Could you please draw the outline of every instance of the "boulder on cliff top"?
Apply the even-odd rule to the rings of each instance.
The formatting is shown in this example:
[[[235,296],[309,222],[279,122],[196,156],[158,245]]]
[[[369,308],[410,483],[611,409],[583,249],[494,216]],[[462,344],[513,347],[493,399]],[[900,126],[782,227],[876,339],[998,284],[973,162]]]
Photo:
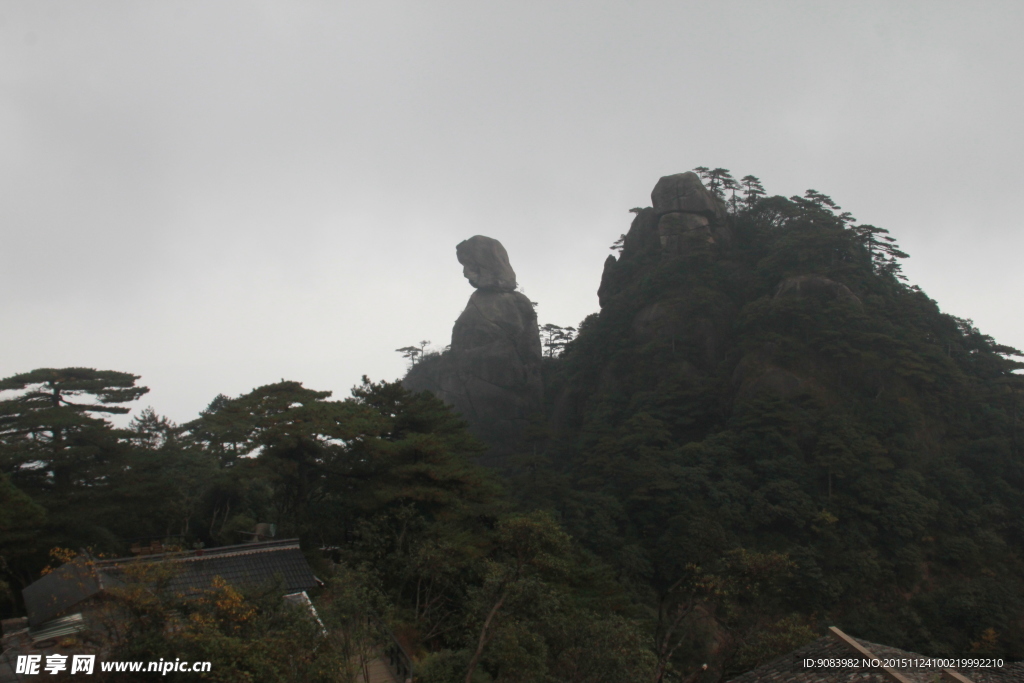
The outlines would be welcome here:
[[[710,217],[721,217],[722,211],[720,204],[713,194],[705,188],[697,174],[693,172],[686,172],[667,176],[661,177],[651,193],[652,205],[657,215],[676,212],[697,213],[706,215]]]
[[[464,266],[463,273],[473,287],[481,290],[511,292],[516,289],[516,275],[510,264],[506,250],[498,240],[484,236],[476,235],[456,245],[457,260]]]

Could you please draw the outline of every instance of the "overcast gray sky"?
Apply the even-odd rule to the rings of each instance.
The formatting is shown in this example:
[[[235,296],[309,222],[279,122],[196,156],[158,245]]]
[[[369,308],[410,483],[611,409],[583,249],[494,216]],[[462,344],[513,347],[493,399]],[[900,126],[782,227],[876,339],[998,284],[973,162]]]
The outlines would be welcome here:
[[[526,293],[539,303],[540,321],[569,325],[595,310],[602,262],[660,176],[706,165],[759,176],[770,193],[826,192],[861,221],[888,228],[910,255],[904,271],[948,312],[970,319],[1002,343],[1024,348],[1021,194],[1024,185],[1023,2],[909,2],[561,2],[557,1],[261,2],[49,2],[0,3],[0,377],[43,367],[86,366],[137,373],[153,391],[141,401],[180,422],[193,418],[218,392],[234,395],[286,377],[343,398],[362,375],[395,380],[405,365],[394,349],[425,339],[443,347],[471,291],[455,258],[454,244],[477,233],[502,240]]]

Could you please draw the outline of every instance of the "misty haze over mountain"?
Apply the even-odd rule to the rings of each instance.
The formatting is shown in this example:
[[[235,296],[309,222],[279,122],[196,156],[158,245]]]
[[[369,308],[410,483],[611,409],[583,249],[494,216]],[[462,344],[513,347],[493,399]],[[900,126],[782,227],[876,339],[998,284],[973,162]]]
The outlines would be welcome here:
[[[610,245],[630,224],[629,207],[646,205],[652,179],[701,164],[759,176],[770,194],[801,195],[808,186],[829,194],[861,221],[889,228],[911,256],[904,271],[952,314],[968,317],[1003,344],[1024,347],[1024,323],[1016,314],[1023,282],[1017,189],[1022,185],[1020,4],[1011,2],[824,5],[817,3],[614,4],[344,3],[94,3],[10,2],[0,7],[0,152],[4,341],[0,376],[42,367],[88,366],[138,373],[153,392],[144,400],[177,421],[189,420],[219,392],[235,395],[283,377],[344,396],[362,374],[390,380],[404,373],[405,361],[392,350],[424,339],[443,346],[471,290],[459,273],[453,246],[474,234],[494,236],[507,247],[541,321],[573,326],[597,308],[598,273]]]

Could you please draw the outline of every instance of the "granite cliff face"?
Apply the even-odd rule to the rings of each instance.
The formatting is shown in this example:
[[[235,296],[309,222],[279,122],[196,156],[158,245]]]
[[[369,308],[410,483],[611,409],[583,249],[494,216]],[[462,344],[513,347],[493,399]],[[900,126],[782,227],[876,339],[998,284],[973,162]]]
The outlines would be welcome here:
[[[515,290],[516,277],[504,248],[498,240],[477,235],[457,245],[456,255],[470,284],[476,289],[453,328],[450,350],[439,356],[429,357],[412,368],[402,383],[412,391],[428,390],[458,410],[466,418],[475,434],[496,447],[516,439],[530,419],[541,409],[543,394],[541,375],[541,349],[536,314],[528,298]]]

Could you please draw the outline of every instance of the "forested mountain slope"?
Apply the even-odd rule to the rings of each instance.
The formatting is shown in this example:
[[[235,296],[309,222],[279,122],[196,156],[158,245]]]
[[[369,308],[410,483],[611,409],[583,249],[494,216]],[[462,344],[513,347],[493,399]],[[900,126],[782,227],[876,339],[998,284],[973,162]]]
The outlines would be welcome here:
[[[546,362],[549,434],[526,449],[545,457],[522,457],[517,473],[521,495],[532,504],[557,506],[568,531],[617,567],[621,576],[659,610],[659,634],[671,634],[676,613],[694,600],[693,577],[701,572],[729,572],[737,552],[784,558],[756,604],[724,606],[704,622],[714,649],[739,657],[736,633],[780,634],[798,624],[834,623],[864,638],[934,654],[989,652],[1024,657],[1024,461],[1022,457],[1024,385],[1016,350],[998,344],[967,321],[948,315],[900,274],[901,253],[885,230],[859,224],[826,196],[812,190],[804,197],[766,197],[751,175],[727,198],[729,175],[699,168],[711,191],[692,173],[662,178],[652,195],[654,206],[638,210],[617,259],[609,256],[600,287],[601,312],[588,317],[560,357]],[[755,636],[743,648],[770,649]]]
[[[328,631],[284,605],[267,586],[222,586],[201,600],[184,599],[144,580],[109,597],[123,615],[116,638],[96,632],[78,641],[130,661],[173,656],[211,662],[221,681],[355,681],[353,644],[383,631],[365,621],[370,612],[408,649],[419,683],[605,683],[723,681],[814,640],[831,624],[863,639],[936,656],[975,654],[1024,659],[1024,382],[1015,350],[997,344],[967,321],[947,315],[899,273],[902,253],[884,229],[858,223],[822,193],[769,198],[752,175],[735,184],[723,168],[662,178],[605,265],[599,295],[602,309],[574,329],[542,326],[547,358],[538,357],[529,300],[504,289],[471,298],[508,301],[515,316],[483,319],[487,333],[418,364],[416,373],[483,368],[482,379],[497,377],[524,347],[531,353],[519,392],[493,406],[517,406],[515,430],[476,429],[431,392],[366,379],[344,400],[284,379],[233,398],[220,394],[193,420],[180,426],[146,408],[123,430],[109,422],[149,391],[127,371],[44,367],[0,380],[0,616],[24,615],[21,589],[78,553],[119,558],[154,545],[188,554],[243,542],[262,528],[297,539],[325,586],[310,593]],[[492,464],[481,467],[490,434]],[[468,318],[462,332],[484,329]],[[478,411],[477,420],[509,410]]]

